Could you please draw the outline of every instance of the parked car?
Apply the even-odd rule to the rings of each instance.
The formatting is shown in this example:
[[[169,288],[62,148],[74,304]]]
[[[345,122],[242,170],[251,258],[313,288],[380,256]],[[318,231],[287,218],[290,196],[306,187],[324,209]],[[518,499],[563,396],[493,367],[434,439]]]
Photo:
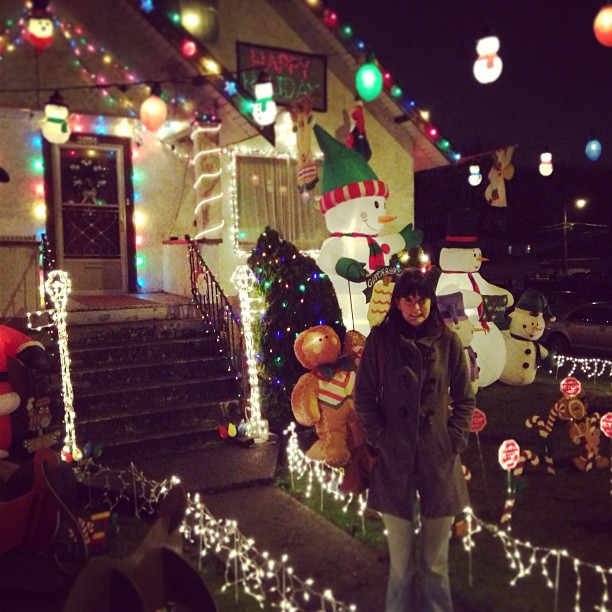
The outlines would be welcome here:
[[[573,306],[560,313],[554,313],[558,316],[555,321],[548,321],[541,341],[549,350],[553,350],[560,354],[585,353],[612,353],[612,301],[600,301],[598,302],[583,302],[578,305]]]

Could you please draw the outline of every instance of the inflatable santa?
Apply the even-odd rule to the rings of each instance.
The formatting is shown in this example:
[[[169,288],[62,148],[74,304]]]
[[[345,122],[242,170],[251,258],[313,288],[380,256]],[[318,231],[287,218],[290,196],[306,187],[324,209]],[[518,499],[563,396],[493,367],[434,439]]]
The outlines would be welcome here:
[[[8,358],[14,358],[27,367],[38,369],[45,369],[49,367],[44,347],[41,343],[33,340],[24,334],[8,326],[0,325],[0,459],[7,457],[12,440],[12,430],[10,414],[18,408],[21,402],[20,397],[13,389],[8,378]]]

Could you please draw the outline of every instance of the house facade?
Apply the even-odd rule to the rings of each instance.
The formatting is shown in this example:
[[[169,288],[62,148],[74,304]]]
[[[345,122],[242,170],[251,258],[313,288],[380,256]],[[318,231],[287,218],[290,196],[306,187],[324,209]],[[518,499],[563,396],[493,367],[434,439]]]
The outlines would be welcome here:
[[[299,0],[136,1],[54,0],[41,15],[18,0],[4,0],[0,8],[0,23],[7,24],[0,34],[0,164],[10,179],[0,184],[0,262],[5,276],[0,303],[0,319],[21,316],[41,304],[39,246],[43,238],[55,265],[71,274],[73,293],[190,293],[188,261],[183,237],[197,238],[203,258],[228,296],[236,293],[230,278],[237,266],[244,263],[259,233],[269,224],[304,250],[315,249],[327,232],[317,205],[318,187],[308,195],[298,192],[298,148],[290,110],[306,98],[312,102],[311,119],[343,143],[349,134],[356,97],[355,75],[363,58],[356,38],[341,35],[339,19],[319,2]],[[389,186],[388,212],[398,218],[388,226],[391,233],[414,221],[414,172],[449,164],[448,143],[427,133],[427,125],[396,84],[386,83],[379,98],[364,104],[365,127],[372,154],[370,166]],[[253,75],[268,73],[277,89],[278,110],[274,122],[262,126],[253,115]],[[167,115],[158,129],[147,128],[140,104],[154,93],[164,100]],[[40,18],[53,24],[51,41],[32,36]],[[312,137],[312,154],[316,163],[320,153]]]

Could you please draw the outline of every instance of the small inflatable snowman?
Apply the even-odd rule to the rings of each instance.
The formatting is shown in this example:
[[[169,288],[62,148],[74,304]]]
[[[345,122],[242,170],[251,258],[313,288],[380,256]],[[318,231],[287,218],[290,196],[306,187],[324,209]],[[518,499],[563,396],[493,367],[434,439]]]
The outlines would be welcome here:
[[[495,322],[504,321],[506,309],[514,303],[513,295],[507,290],[486,281],[479,272],[483,261],[488,261],[482,255],[477,232],[478,216],[471,208],[457,208],[448,215],[447,234],[440,253],[439,265],[442,271],[436,289],[436,295],[446,293],[445,288],[449,285],[456,287],[462,292],[473,291],[481,296],[482,301],[477,308],[466,307],[466,313],[475,326],[475,335],[471,345],[477,355],[479,370],[479,387],[486,387],[500,378],[504,366],[506,356],[505,341]]]
[[[520,297],[515,308],[508,316],[510,320],[509,329],[502,332],[506,346],[506,360],[500,381],[509,385],[520,386],[532,384],[535,380],[537,368],[548,356],[548,350],[538,342],[545,330],[545,313],[550,320],[554,320],[547,299],[540,291],[533,289],[527,289]]]
[[[458,334],[464,348],[464,353],[469,370],[472,387],[475,394],[478,389],[479,370],[477,362],[477,356],[471,345],[474,337],[474,324],[468,317],[465,310],[466,304],[472,308],[476,308],[481,302],[480,296],[474,292],[467,290],[463,292],[449,284],[441,294],[436,296],[439,311],[446,325],[453,331]]]
[[[317,264],[329,277],[334,287],[346,327],[367,335],[371,329],[368,320],[368,304],[364,293],[366,279],[375,271],[388,266],[390,256],[404,249],[418,246],[422,240],[422,232],[408,225],[399,232],[378,237],[384,225],[397,218],[386,213],[386,203],[389,193],[387,185],[378,179],[362,155],[339,142],[317,124],[313,129],[324,156],[322,175],[322,195],[319,205],[331,237],[323,242]]]
[[[60,93],[55,91],[45,106],[45,115],[41,126],[43,135],[47,141],[56,144],[61,144],[65,143],[69,140],[71,133],[68,121],[69,117],[69,111],[68,106],[64,103]]]

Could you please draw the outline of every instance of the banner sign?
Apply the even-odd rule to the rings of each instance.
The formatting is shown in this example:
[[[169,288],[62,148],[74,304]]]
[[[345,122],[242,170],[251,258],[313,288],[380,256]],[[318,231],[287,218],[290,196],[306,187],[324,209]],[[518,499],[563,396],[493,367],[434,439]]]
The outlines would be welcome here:
[[[279,48],[258,45],[237,41],[236,46],[238,79],[243,88],[253,95],[254,85],[261,71],[265,71],[272,80],[274,87],[274,100],[277,105],[288,105],[305,96],[311,96],[314,110],[322,112],[327,111],[327,57],[323,55],[308,54],[296,51]]]

